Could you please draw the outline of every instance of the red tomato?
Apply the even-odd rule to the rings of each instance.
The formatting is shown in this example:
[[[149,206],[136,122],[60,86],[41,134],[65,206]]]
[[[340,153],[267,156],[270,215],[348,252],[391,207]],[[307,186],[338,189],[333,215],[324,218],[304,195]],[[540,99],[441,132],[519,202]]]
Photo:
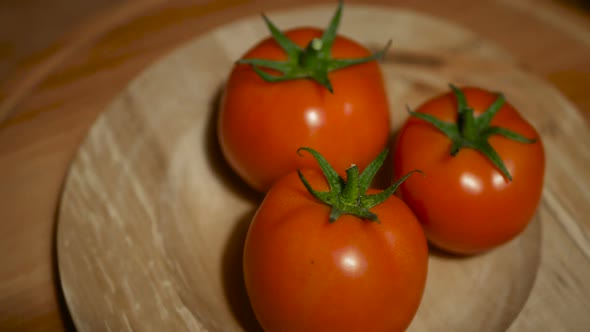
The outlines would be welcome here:
[[[423,170],[425,177],[411,177],[401,185],[399,192],[404,201],[409,205],[423,225],[427,237],[433,245],[448,251],[463,254],[477,253],[507,242],[522,232],[533,216],[540,200],[543,184],[545,160],[543,146],[535,129],[508,103],[504,103],[492,120],[490,125],[508,129],[527,138],[536,139],[536,143],[526,144],[498,135],[489,136],[489,143],[500,157],[512,177],[511,181],[482,153],[470,148],[463,148],[454,156],[450,156],[451,140],[431,124],[411,115],[400,131],[394,153],[394,175],[399,175],[414,169]],[[455,96],[450,92],[429,100],[417,109],[417,113],[430,114],[447,123],[456,123],[458,104]],[[463,92],[476,117],[481,115],[496,99],[498,95],[476,88],[464,88]]]
[[[316,167],[314,160],[310,156],[300,157],[295,153],[300,146],[309,146],[322,153],[336,169],[344,169],[354,162],[363,168],[386,146],[390,131],[390,123],[388,103],[379,66],[375,61],[331,71],[329,77],[335,93],[330,93],[325,87],[310,79],[299,79],[272,83],[264,81],[248,64],[238,64],[234,67],[224,90],[218,122],[218,135],[222,151],[229,164],[249,185],[260,191],[266,191],[276,179],[298,168]],[[358,58],[372,55],[366,48],[349,39],[337,36],[332,47],[332,58]],[[276,60],[286,60],[286,54],[274,39],[268,38],[246,53],[245,58],[260,58]],[[322,30],[309,28],[300,28],[285,33],[289,39],[304,48],[311,40],[322,36]]]
[[[410,323],[419,305],[426,282],[428,250],[423,232],[414,214],[398,197],[392,196],[370,210],[378,216],[380,223],[368,221],[346,214],[329,223],[330,207],[320,202],[309,193],[295,173],[291,173],[278,181],[271,187],[253,219],[246,239],[244,257],[244,274],[246,287],[254,312],[265,331],[297,332],[356,331],[403,331]],[[304,170],[303,174],[313,188],[319,191],[325,191],[329,188],[324,176],[315,170]],[[369,193],[378,192],[370,189]]]

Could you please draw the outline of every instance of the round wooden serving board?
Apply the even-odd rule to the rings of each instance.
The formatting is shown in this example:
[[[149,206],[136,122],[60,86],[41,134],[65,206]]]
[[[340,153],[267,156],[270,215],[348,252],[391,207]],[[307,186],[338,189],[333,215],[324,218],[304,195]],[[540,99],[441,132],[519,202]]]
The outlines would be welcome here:
[[[252,313],[242,284],[241,251],[248,224],[262,197],[249,189],[229,170],[218,149],[215,133],[215,118],[220,92],[234,61],[268,32],[260,17],[250,17],[215,29],[182,47],[146,70],[118,95],[92,128],[73,163],[64,189],[59,218],[57,244],[60,276],[68,306],[79,331],[137,330],[142,331],[260,331]],[[551,86],[519,69],[509,55],[488,42],[456,25],[413,12],[383,7],[349,5],[344,11],[340,32],[376,50],[392,38],[393,46],[381,64],[391,101],[393,126],[396,130],[406,118],[405,104],[415,107],[433,95],[449,90],[447,84],[476,85],[505,93],[508,99],[541,132],[547,155],[547,168],[542,202],[528,229],[512,242],[484,254],[464,259],[431,252],[427,287],[424,299],[409,331],[581,331],[589,327],[590,265],[588,171],[590,157],[588,128],[578,111]],[[302,24],[325,27],[335,6],[319,6],[267,14],[282,30]]]

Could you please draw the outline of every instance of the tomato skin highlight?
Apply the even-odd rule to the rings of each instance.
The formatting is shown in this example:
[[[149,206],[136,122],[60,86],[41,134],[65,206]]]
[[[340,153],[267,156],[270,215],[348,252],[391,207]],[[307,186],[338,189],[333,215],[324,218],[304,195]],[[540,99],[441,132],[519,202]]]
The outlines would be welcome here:
[[[263,193],[280,177],[299,168],[317,168],[313,158],[306,156],[302,158],[295,153],[300,146],[308,146],[318,150],[337,169],[344,169],[354,162],[362,169],[386,146],[390,133],[389,105],[380,69],[376,61],[361,64],[333,71],[328,74],[334,90],[334,95],[318,83],[310,79],[300,79],[273,83],[265,82],[248,64],[235,64],[223,93],[218,120],[218,136],[222,152],[230,165],[250,186]],[[332,48],[332,58],[357,58],[371,55],[369,50],[349,39],[337,35]],[[247,52],[243,58],[261,58],[273,60],[286,59],[286,55],[274,39],[267,38]],[[284,34],[303,48],[314,38],[322,36],[322,30],[310,28],[298,28]]]
[[[524,230],[533,216],[540,201],[544,179],[545,160],[544,149],[538,133],[509,103],[505,103],[493,119],[491,125],[506,128],[527,137],[536,139],[536,143],[526,144],[514,141],[501,136],[491,136],[489,142],[504,162],[513,179],[510,183],[481,152],[463,147],[454,158],[449,154],[451,143],[450,139],[432,125],[411,116],[401,129],[394,144],[394,177],[416,168],[424,171],[425,177],[411,177],[399,187],[399,194],[414,212],[423,225],[427,237],[433,245],[447,251],[460,254],[475,254],[492,248],[511,240]],[[446,122],[456,122],[457,104],[452,94],[448,93],[427,101],[416,111],[433,115]],[[480,88],[465,88],[463,91],[476,116],[482,113],[495,100],[496,95]]]
[[[329,224],[330,207],[321,203],[308,193],[295,172],[277,181],[267,194],[253,219],[246,239],[244,255],[244,274],[247,291],[256,316],[265,331],[402,331],[406,329],[417,311],[425,287],[428,259],[428,250],[424,234],[416,218],[408,207],[398,198],[393,196],[371,210],[379,216],[380,223],[363,220],[350,215],[343,215],[334,222]],[[321,172],[309,169],[302,172],[315,189],[324,191],[329,188]]]

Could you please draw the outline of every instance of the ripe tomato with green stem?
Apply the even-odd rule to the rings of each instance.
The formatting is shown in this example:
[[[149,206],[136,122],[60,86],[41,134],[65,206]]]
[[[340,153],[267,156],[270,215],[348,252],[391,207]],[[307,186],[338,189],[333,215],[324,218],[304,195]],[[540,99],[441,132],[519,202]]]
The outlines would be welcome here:
[[[426,281],[428,254],[426,239],[414,213],[397,197],[392,195],[401,182],[408,178],[409,174],[383,191],[368,189],[373,178],[385,159],[387,151],[382,152],[360,175],[356,164],[346,170],[346,180],[340,176],[316,150],[302,147],[317,160],[323,173],[313,168],[287,174],[272,186],[255,214],[247,235],[244,252],[244,274],[246,289],[256,316],[265,331],[298,332],[353,331],[404,331],[412,320],[421,300]]]
[[[259,191],[266,191],[276,179],[298,168],[316,167],[312,157],[298,158],[295,152],[301,146],[309,146],[321,152],[336,169],[344,169],[353,162],[364,168],[386,146],[390,133],[390,122],[388,101],[379,65],[375,60],[381,57],[386,49],[373,54],[363,46],[352,40],[336,34],[343,8],[341,2],[328,28],[324,31],[313,28],[298,28],[282,33],[271,21],[264,17],[272,36],[262,41],[246,53],[233,68],[224,90],[218,120],[218,137],[223,155],[233,169],[252,187]]]
[[[426,176],[412,178],[402,184],[399,192],[404,200],[412,209],[423,225],[426,234],[431,243],[444,250],[460,254],[473,254],[487,250],[511,240],[524,230],[533,216],[540,200],[544,178],[545,159],[543,146],[538,133],[501,94],[474,87],[460,89],[451,85],[452,91],[430,99],[414,111],[399,131],[394,152],[394,175],[403,174],[409,170],[420,168]]]

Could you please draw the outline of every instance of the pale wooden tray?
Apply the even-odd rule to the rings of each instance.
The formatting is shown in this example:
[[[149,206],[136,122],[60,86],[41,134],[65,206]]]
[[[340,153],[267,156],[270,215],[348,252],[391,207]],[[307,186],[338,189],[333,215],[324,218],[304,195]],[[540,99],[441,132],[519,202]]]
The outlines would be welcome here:
[[[234,61],[255,42],[268,34],[260,17],[251,17],[221,27],[200,37],[150,67],[115,98],[91,130],[72,165],[63,194],[59,218],[57,244],[60,277],[68,306],[79,331],[131,330],[144,331],[259,331],[247,300],[241,277],[241,247],[251,217],[262,197],[248,189],[228,168],[219,151],[215,136],[215,117],[219,94]],[[547,153],[547,173],[541,205],[528,229],[514,241],[485,254],[469,258],[457,258],[431,253],[427,290],[410,331],[584,331],[590,327],[590,280],[589,201],[590,136],[583,118],[553,87],[519,69],[511,56],[461,27],[421,14],[384,7],[348,5],[345,9],[340,31],[375,50],[392,38],[393,46],[382,65],[392,107],[392,126],[398,129],[406,116],[404,105],[416,106],[435,94],[447,90],[448,83],[477,85],[502,92],[541,133]],[[320,6],[267,14],[283,29],[303,24],[323,27],[333,14],[334,6]]]

